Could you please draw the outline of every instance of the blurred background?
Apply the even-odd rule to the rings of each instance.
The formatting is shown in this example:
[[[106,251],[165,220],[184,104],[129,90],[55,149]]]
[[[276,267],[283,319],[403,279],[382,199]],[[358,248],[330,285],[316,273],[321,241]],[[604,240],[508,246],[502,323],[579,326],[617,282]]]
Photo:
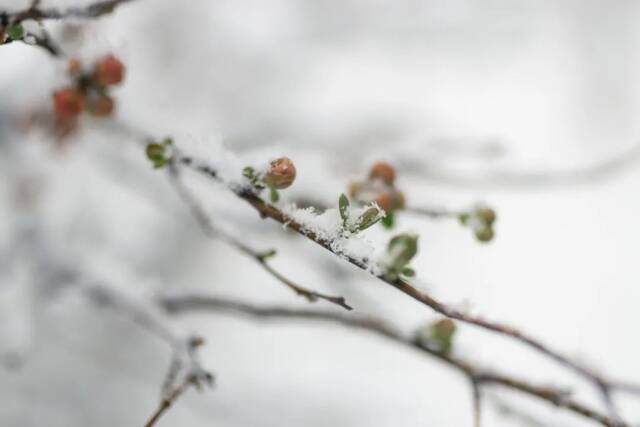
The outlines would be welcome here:
[[[150,298],[159,291],[189,289],[256,302],[307,308],[308,304],[228,245],[204,236],[161,172],[152,170],[140,146],[123,127],[159,137],[172,134],[179,145],[212,157],[229,152],[244,165],[285,154],[295,161],[299,177],[282,198],[333,205],[352,180],[364,177],[374,160],[394,163],[409,205],[461,208],[482,200],[497,208],[496,240],[483,245],[455,221],[432,221],[419,216],[399,215],[394,232],[411,231],[420,234],[420,253],[413,262],[421,287],[451,305],[516,326],[609,377],[640,383],[638,248],[640,125],[640,4],[634,1],[447,0],[211,1],[138,0],[119,6],[114,13],[95,20],[72,19],[44,24],[66,54],[87,61],[112,52],[126,64],[126,81],[113,91],[117,104],[113,118],[82,117],[75,132],[60,142],[37,119],[51,110],[51,93],[67,83],[66,61],[53,58],[41,49],[16,42],[0,47],[0,349],[0,426],[141,426],[157,405],[161,383],[172,354],[165,344],[118,313],[93,305],[70,287],[51,289],[47,265],[61,262],[133,295]],[[443,365],[374,336],[331,325],[291,320],[272,322],[203,313],[167,319],[178,332],[203,335],[202,363],[217,376],[214,391],[188,392],[157,425],[206,426],[472,426],[473,411],[467,379]],[[358,313],[379,315],[408,333],[437,317],[430,310],[271,222],[258,221],[254,212],[220,187],[191,176],[189,182],[214,220],[257,247],[279,249],[273,264],[296,281],[317,290],[345,296]],[[605,410],[590,384],[519,344],[467,326],[460,326],[454,354],[544,384],[570,387],[577,398]],[[538,425],[564,427],[590,424],[546,404],[495,388],[485,403],[484,426]],[[640,399],[615,395],[624,418],[640,426]],[[394,234],[378,226],[369,234],[381,246]],[[84,0],[42,0],[42,7],[89,4]],[[0,0],[0,10],[25,8],[29,1]],[[521,416],[503,414],[496,401],[515,409]],[[313,308],[340,310],[319,300]]]

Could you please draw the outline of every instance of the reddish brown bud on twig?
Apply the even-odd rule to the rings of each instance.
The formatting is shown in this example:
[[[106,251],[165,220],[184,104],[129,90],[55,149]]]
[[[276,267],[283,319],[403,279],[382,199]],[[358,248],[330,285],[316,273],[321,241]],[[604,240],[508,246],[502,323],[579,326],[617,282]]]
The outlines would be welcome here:
[[[94,99],[90,99],[87,108],[88,112],[93,115],[98,117],[102,117],[109,116],[113,113],[115,105],[114,101],[111,97],[107,96],[101,96]]]
[[[279,189],[283,189],[289,187],[294,182],[296,175],[296,169],[292,161],[288,157],[283,157],[272,161],[269,169],[263,179],[265,184],[272,188]]]
[[[95,78],[97,82],[103,85],[112,85],[120,83],[124,78],[124,74],[125,68],[121,61],[112,55],[108,55],[100,60],[96,65],[95,74]]]
[[[386,191],[380,193],[375,200],[379,207],[388,212],[404,208],[405,204],[405,198],[403,192],[393,191]]]
[[[376,201],[377,205],[386,212],[390,212],[393,208],[393,198],[391,193],[387,192],[382,192],[384,193],[381,193],[377,196]]]
[[[62,118],[73,118],[80,114],[84,108],[85,104],[85,99],[83,94],[75,88],[69,88],[54,92],[53,96],[54,106],[54,110],[57,115]]]
[[[386,162],[376,162],[372,167],[370,171],[369,178],[372,179],[380,179],[391,186],[394,183],[396,174],[393,166]]]

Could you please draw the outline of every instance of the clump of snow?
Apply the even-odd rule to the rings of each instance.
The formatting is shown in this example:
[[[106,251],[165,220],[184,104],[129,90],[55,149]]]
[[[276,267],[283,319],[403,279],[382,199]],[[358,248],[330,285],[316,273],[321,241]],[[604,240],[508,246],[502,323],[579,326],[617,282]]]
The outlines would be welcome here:
[[[208,138],[200,138],[184,136],[179,136],[174,138],[177,147],[183,155],[191,158],[195,167],[205,167],[216,171],[218,178],[232,189],[240,189],[250,186],[249,180],[242,175],[244,167],[249,166],[244,162],[230,150],[226,148],[222,142],[218,139]]]
[[[383,273],[383,268],[377,260],[382,258],[380,250],[363,232],[353,233],[344,229],[342,219],[337,209],[328,209],[318,214],[314,208],[299,209],[293,203],[282,207],[283,212],[287,218],[301,225],[303,233],[312,233],[320,240],[326,242],[334,253],[343,258],[354,260],[372,274],[379,275]],[[355,221],[369,206],[365,207],[350,208],[349,215],[349,221]]]

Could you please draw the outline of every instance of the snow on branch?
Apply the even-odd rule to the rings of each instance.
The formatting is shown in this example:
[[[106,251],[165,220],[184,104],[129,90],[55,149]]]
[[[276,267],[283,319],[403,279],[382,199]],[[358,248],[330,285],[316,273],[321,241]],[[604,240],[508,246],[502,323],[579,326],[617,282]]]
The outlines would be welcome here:
[[[260,189],[250,185],[225,182],[227,187],[256,210],[261,218],[269,218],[302,235],[355,266],[368,272],[384,283],[393,287],[444,316],[509,337],[544,355],[589,381],[598,391],[609,408],[612,415],[617,418],[610,396],[613,390],[625,391],[629,388],[616,389],[616,384],[600,374],[582,365],[559,351],[511,326],[472,315],[443,303],[429,294],[418,289],[406,278],[413,275],[413,270],[407,266],[417,249],[414,236],[403,235],[397,236],[403,245],[393,245],[395,238],[391,240],[386,254],[397,254],[398,266],[383,262],[379,259],[362,258],[359,253],[352,253],[336,249],[336,236],[328,234],[318,224],[317,217],[307,218],[300,214],[293,208],[280,208],[276,204],[266,202],[260,195]],[[216,169],[207,163],[176,151],[166,157],[168,164],[185,166],[207,177],[219,182],[223,182]],[[388,268],[388,271],[380,270],[380,266]]]

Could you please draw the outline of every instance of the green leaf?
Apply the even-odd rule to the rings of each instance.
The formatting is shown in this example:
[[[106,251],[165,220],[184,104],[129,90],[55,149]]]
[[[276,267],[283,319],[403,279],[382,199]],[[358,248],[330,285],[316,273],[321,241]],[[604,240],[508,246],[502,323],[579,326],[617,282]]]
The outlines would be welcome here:
[[[442,319],[431,324],[431,339],[436,342],[439,346],[442,353],[446,354],[450,353],[453,346],[453,338],[456,332],[456,324],[452,320],[447,318],[448,319]]]
[[[401,272],[404,267],[408,265],[412,258],[417,254],[418,248],[417,244],[418,236],[416,235],[403,233],[396,236],[391,239],[388,246],[388,252],[392,257],[389,264],[389,269]]]
[[[155,143],[149,143],[146,148],[145,152],[147,157],[153,164],[156,169],[160,168],[166,165],[170,161],[166,156],[166,152],[165,147],[159,144]]]
[[[380,210],[375,207],[371,207],[365,211],[358,219],[356,223],[356,230],[361,231],[366,229],[370,227],[376,223],[381,220],[380,214]]]
[[[479,242],[484,243],[490,242],[493,239],[494,235],[493,229],[489,226],[479,229],[474,232],[476,238]]]
[[[173,145],[173,138],[169,137],[163,138],[162,145],[166,146],[170,146]]]
[[[394,227],[395,223],[395,214],[392,212],[388,212],[385,217],[382,218],[382,225],[387,229],[391,229]]]
[[[24,34],[24,29],[21,24],[15,24],[8,27],[7,26],[6,32],[12,40],[19,40],[23,38]]]
[[[277,190],[275,188],[271,187],[270,188],[270,201],[273,203],[277,203],[279,200],[279,194]]]
[[[253,167],[249,166],[243,168],[243,176],[244,176],[249,179],[253,179],[255,176],[255,171]]]
[[[404,267],[401,272],[402,274],[403,275],[407,277],[414,277],[415,275],[415,270],[409,267]]]
[[[458,219],[461,224],[461,225],[466,226],[468,222],[470,216],[469,213],[461,213],[458,215]]]
[[[339,198],[339,210],[341,218],[342,218],[343,224],[346,227],[348,219],[349,207],[349,201],[347,197],[344,193],[342,193]]]

